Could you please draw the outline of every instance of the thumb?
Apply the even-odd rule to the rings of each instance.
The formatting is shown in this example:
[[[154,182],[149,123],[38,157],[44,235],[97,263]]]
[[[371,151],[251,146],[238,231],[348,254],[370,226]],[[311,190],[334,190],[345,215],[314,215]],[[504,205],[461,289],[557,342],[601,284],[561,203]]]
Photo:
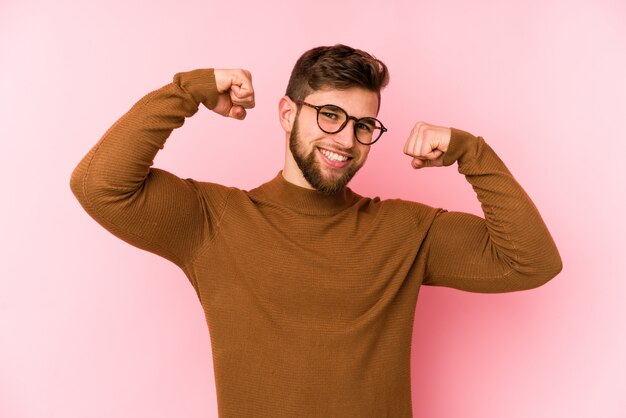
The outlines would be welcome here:
[[[245,119],[245,118],[247,114],[246,110],[241,106],[237,105],[233,105],[230,109],[227,116],[237,119],[241,120]]]
[[[436,167],[441,166],[440,162],[429,157],[416,157],[412,159],[411,164],[414,169],[418,169],[430,167]]]
[[[245,119],[247,112],[242,106],[233,104],[226,94],[219,94],[216,106],[211,110],[223,116],[229,117],[240,120]]]

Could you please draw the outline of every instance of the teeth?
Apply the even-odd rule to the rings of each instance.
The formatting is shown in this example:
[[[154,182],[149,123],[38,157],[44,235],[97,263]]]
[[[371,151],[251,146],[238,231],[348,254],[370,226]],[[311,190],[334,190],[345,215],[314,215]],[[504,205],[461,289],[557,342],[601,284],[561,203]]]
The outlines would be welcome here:
[[[337,162],[342,162],[347,161],[348,157],[347,156],[343,156],[333,152],[323,149],[320,148],[320,152],[322,152],[326,157],[332,161]]]

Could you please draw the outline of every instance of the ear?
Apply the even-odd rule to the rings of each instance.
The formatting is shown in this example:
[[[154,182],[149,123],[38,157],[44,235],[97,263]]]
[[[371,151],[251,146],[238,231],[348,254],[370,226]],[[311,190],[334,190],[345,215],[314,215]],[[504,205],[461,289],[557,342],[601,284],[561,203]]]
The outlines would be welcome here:
[[[279,120],[281,124],[286,133],[290,133],[294,125],[297,112],[297,107],[296,103],[291,100],[288,96],[283,96],[280,100],[278,106],[279,116]]]

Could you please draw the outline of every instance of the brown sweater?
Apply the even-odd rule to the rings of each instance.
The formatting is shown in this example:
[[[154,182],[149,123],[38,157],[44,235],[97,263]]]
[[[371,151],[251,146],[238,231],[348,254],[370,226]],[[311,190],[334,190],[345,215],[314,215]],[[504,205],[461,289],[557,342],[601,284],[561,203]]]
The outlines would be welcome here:
[[[509,292],[537,287],[555,276],[561,269],[560,256],[536,208],[491,148],[480,138],[454,128],[444,165],[456,163],[473,187],[484,209],[485,219],[470,214],[446,211],[415,202],[363,198],[349,189],[331,197],[287,183],[280,173],[272,180],[250,191],[182,178],[150,166],[172,131],[197,112],[200,103],[213,108],[217,93],[212,69],[177,73],[173,82],[145,96],[111,127],[74,170],[71,181],[72,190],[87,212],[109,231],[129,243],[169,259],[183,270],[198,294],[210,331],[220,417],[291,418],[403,418],[412,416],[410,377],[410,347],[416,300],[421,284],[444,286],[475,292]]]

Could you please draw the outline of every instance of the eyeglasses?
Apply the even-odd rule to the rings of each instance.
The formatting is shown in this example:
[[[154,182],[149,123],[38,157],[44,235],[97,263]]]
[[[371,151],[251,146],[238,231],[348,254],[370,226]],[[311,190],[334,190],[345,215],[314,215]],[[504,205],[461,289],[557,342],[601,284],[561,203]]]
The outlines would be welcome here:
[[[320,129],[324,132],[330,134],[337,133],[344,129],[350,119],[354,120],[354,135],[358,142],[365,145],[371,145],[377,141],[387,130],[380,121],[372,117],[357,118],[349,115],[345,110],[337,106],[330,104],[319,106],[313,105],[303,101],[296,101],[295,104],[311,107],[317,111],[317,122]]]

